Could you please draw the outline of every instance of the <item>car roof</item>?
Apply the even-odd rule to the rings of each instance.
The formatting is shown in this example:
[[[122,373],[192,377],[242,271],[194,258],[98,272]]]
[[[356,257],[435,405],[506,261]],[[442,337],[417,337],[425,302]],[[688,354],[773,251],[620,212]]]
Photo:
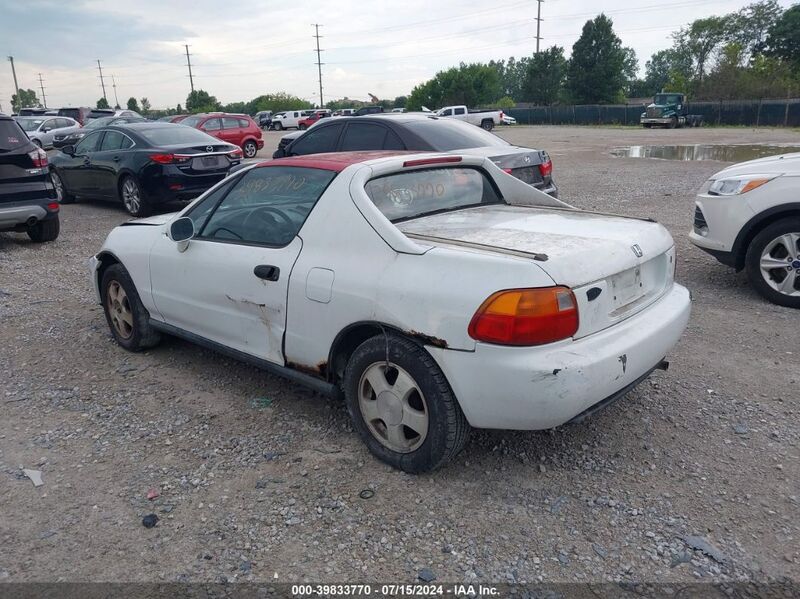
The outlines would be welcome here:
[[[419,154],[419,151],[392,151],[382,150],[380,151],[361,151],[314,154],[270,160],[258,164],[256,168],[280,166],[303,167],[340,172],[352,165],[378,159],[410,154]]]

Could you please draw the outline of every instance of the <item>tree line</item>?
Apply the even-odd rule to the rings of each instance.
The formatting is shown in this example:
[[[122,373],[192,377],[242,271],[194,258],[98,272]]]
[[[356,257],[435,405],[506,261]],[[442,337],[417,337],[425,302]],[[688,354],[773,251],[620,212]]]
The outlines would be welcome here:
[[[800,92],[800,3],[785,10],[774,0],[761,0],[727,15],[698,19],[674,33],[671,47],[657,52],[646,62],[644,77],[639,77],[639,64],[635,51],[624,46],[614,31],[612,20],[603,14],[585,22],[580,36],[573,46],[570,58],[566,58],[564,48],[553,46],[530,56],[459,65],[438,73],[430,80],[415,87],[408,98],[407,106],[410,110],[456,104],[501,107],[510,100],[540,105],[565,104],[607,104],[624,102],[626,98],[649,97],[661,91],[683,92],[695,99],[741,99],[783,97]]]

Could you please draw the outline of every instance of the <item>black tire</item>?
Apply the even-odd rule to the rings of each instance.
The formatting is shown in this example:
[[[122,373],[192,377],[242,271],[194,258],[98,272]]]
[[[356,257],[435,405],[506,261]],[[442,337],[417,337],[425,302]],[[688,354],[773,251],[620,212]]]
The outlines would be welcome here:
[[[76,202],[76,197],[72,194],[68,192],[63,182],[63,178],[58,174],[56,170],[51,170],[51,179],[56,190],[59,191],[59,203],[64,204],[70,204]]]
[[[149,314],[142,304],[135,286],[126,269],[120,264],[114,264],[106,269],[103,275],[100,287],[102,304],[108,325],[116,342],[126,350],[134,352],[140,351],[157,345],[161,338],[160,333],[151,326],[149,320]],[[133,317],[129,336],[122,335],[114,323],[109,302],[109,291],[113,284],[117,284],[124,290],[128,308]]]
[[[761,261],[762,255],[769,244],[786,233],[800,234],[800,217],[789,217],[770,224],[757,234],[748,246],[745,261],[745,268],[748,279],[752,286],[762,297],[775,304],[792,308],[800,309],[800,295],[790,296],[775,289],[765,280],[761,270]],[[795,246],[791,264],[788,259],[789,255],[783,256],[783,250],[778,249],[779,258],[786,261],[786,276],[794,276],[798,271],[797,265],[800,260],[800,249]],[[772,276],[778,276],[777,268]],[[795,290],[799,283],[795,282]],[[791,272],[787,269],[791,267]]]
[[[489,119],[484,119],[481,123],[481,128],[482,128],[487,131],[491,131],[494,127],[494,123],[493,120]]]
[[[298,129],[303,131],[307,129],[307,126],[303,124],[302,124],[300,125],[299,125]]]
[[[43,221],[38,221],[34,226],[27,228],[27,234],[32,241],[38,243],[53,241],[58,237],[60,230],[60,222],[57,213],[55,216]]]
[[[120,180],[118,190],[119,194],[119,198],[128,213],[135,217],[146,217],[151,215],[153,210],[151,205],[145,196],[137,180],[133,176],[127,175]],[[132,199],[126,199],[126,186],[133,186],[139,199],[138,204]]]
[[[344,396],[355,428],[373,455],[385,462],[403,471],[414,474],[434,470],[455,457],[467,443],[470,427],[445,377],[434,360],[423,347],[406,338],[391,334],[371,337],[356,349],[348,361],[343,382]],[[385,446],[370,430],[366,423],[359,404],[359,395],[362,376],[370,367],[387,361],[387,350],[389,362],[401,368],[411,377],[423,396],[428,419],[427,432],[423,442],[411,452],[397,452]]]
[[[642,125],[644,126],[643,127],[648,129],[652,128],[652,124],[646,123]]]
[[[258,152],[258,148],[256,142],[249,140],[243,144],[243,154],[245,158],[254,158]]]
[[[668,127],[671,129],[677,128],[678,124],[678,120],[677,118],[673,116],[670,120]]]
[[[279,131],[281,131],[283,128],[282,123],[278,122],[274,122],[273,125],[274,130]]]

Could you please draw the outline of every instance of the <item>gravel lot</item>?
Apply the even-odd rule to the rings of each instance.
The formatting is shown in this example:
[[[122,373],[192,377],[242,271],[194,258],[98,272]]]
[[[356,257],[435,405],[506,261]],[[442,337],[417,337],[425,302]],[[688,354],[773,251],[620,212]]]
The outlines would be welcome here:
[[[800,464],[798,448],[799,312],[766,303],[750,289],[745,279],[688,244],[694,192],[723,162],[688,163],[611,157],[612,147],[644,143],[747,143],[800,141],[796,131],[738,129],[653,130],[564,127],[517,127],[499,132],[513,142],[550,150],[563,199],[579,207],[654,217],[670,228],[678,247],[678,280],[694,292],[693,318],[665,373],[658,372],[623,400],[583,424],[545,432],[476,431],[460,460],[431,475],[414,477],[393,470],[372,458],[350,427],[345,407],[283,380],[174,338],[146,354],[129,354],[114,344],[89,286],[86,263],[112,227],[128,219],[119,205],[84,202],[62,208],[62,234],[56,242],[37,247],[23,234],[0,235],[0,581],[414,581],[431,573],[438,581],[547,582],[763,580],[800,577]],[[41,469],[45,485],[35,488],[19,467]],[[711,546],[693,551],[684,537],[699,536]],[[269,132],[263,156],[271,155],[280,134]],[[161,519],[155,528],[143,528],[142,517],[153,512]],[[371,500],[358,497],[363,488],[375,491]],[[148,501],[148,489],[156,489],[160,496]]]

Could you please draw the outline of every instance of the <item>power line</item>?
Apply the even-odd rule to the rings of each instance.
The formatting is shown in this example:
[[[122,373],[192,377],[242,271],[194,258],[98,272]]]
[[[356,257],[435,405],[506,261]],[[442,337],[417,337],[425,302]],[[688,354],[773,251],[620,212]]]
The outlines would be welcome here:
[[[40,88],[42,95],[42,99],[44,108],[47,109],[46,95],[45,94],[43,83],[42,74],[38,72],[38,79],[40,84]]]
[[[189,75],[190,83],[190,89],[192,93],[194,92],[193,77],[191,64],[190,60],[189,45],[185,43],[185,48]]]
[[[541,7],[543,0],[537,0],[537,15],[536,19],[537,23],[536,40],[536,53],[538,54],[540,50],[540,43],[541,39],[540,30],[542,20],[541,17]]]
[[[15,71],[14,60],[13,56],[8,56],[8,59],[11,64],[11,68],[14,82],[15,92],[16,92],[17,104],[21,104],[21,99],[19,94],[19,90],[16,73]],[[12,103],[12,113],[14,109],[13,102]],[[20,105],[19,108],[23,107]]]
[[[324,107],[323,93],[322,74],[321,67],[323,64],[321,61],[321,55],[320,42],[319,27],[322,25],[316,24],[312,24],[315,28],[315,32],[316,44],[317,61],[316,63],[318,67],[319,85],[320,108]]]
[[[100,59],[97,59],[97,63],[99,72],[99,76],[103,93],[103,97],[106,101],[107,103],[107,97],[102,70],[101,63]]]

